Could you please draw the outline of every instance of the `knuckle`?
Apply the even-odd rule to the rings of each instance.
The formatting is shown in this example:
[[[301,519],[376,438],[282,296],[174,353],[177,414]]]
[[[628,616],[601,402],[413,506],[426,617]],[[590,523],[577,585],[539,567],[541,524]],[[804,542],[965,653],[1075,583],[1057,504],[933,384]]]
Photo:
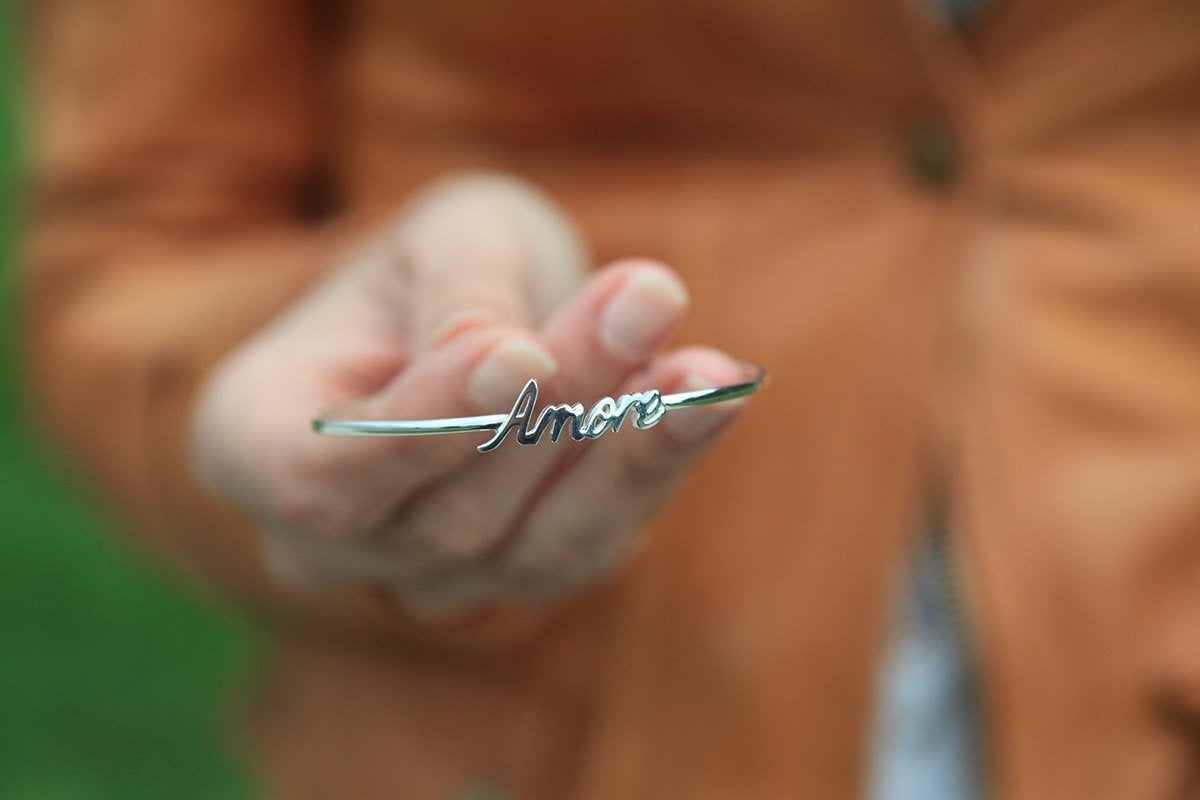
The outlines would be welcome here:
[[[285,446],[276,454],[266,472],[267,479],[268,517],[275,520],[282,530],[324,538],[346,538],[349,522],[345,498],[322,478],[320,469],[292,446]]]
[[[448,565],[459,565],[471,562],[483,556],[499,538],[499,529],[475,493],[455,488],[447,487],[438,491],[436,496],[410,523],[409,538],[426,558]]]
[[[273,516],[278,519],[284,529],[292,531],[311,533],[322,533],[335,529],[336,512],[322,494],[302,481],[298,481],[284,473],[272,479],[270,489],[272,497]]]
[[[520,246],[527,258],[542,255],[552,256],[559,268],[570,267],[582,268],[586,262],[586,248],[580,235],[567,216],[551,198],[533,185],[507,173],[485,172],[452,176],[434,183],[416,195],[414,199],[402,212],[395,226],[397,242],[402,249],[414,249],[420,253],[433,246],[442,247],[464,241],[466,232],[475,240],[482,238],[492,244],[507,243],[509,248]]]
[[[422,241],[433,235],[437,238],[453,236],[462,237],[464,230],[474,230],[470,227],[464,228],[464,220],[477,223],[497,218],[510,220],[524,210],[538,195],[534,189],[513,177],[499,174],[472,174],[450,177],[435,183],[418,193],[399,219],[398,230],[402,242]]]

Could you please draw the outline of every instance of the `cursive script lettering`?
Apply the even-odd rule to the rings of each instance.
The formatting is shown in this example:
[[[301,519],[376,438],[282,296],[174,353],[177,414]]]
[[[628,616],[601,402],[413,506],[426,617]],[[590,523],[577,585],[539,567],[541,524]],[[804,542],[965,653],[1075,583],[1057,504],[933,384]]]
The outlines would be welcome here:
[[[530,379],[519,394],[510,411],[491,438],[477,448],[479,452],[488,452],[497,448],[510,432],[515,432],[517,442],[522,445],[537,444],[548,430],[551,442],[557,442],[565,429],[574,441],[597,438],[607,431],[618,431],[632,410],[633,425],[640,429],[649,428],[658,423],[667,410],[658,389],[622,395],[618,398],[602,397],[585,413],[582,403],[547,405],[536,418],[534,413],[538,396],[537,380]]]

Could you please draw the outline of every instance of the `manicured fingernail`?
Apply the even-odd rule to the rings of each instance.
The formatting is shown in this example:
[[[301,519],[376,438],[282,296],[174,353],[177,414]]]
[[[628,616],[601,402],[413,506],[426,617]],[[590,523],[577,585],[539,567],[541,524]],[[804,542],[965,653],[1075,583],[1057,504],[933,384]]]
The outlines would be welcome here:
[[[743,400],[733,400],[707,406],[677,409],[672,410],[662,419],[662,423],[676,439],[686,443],[698,442],[713,435],[725,424],[742,405]],[[683,382],[681,391],[690,391],[713,388],[716,384],[712,381],[695,374],[689,374]]]
[[[461,334],[494,324],[498,318],[494,310],[484,308],[461,309],[446,317],[434,330],[430,337],[428,347],[432,349],[442,346]]]
[[[614,356],[631,361],[637,361],[649,357],[670,333],[687,303],[687,294],[682,284],[668,273],[653,269],[644,269],[631,277],[610,300],[600,316],[599,338],[602,346]]]
[[[468,391],[470,399],[480,410],[501,413],[510,409],[518,394],[530,378],[544,380],[552,376],[558,369],[557,361],[549,352],[532,340],[522,337],[510,337],[497,344],[479,364],[468,379]]]

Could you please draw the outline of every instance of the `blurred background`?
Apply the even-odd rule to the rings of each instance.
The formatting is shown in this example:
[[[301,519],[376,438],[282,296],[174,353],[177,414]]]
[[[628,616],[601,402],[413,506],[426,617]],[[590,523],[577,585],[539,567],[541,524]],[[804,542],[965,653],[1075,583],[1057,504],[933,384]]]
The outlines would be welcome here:
[[[258,637],[249,622],[197,596],[141,562],[122,543],[116,525],[94,508],[43,448],[21,397],[16,339],[20,274],[15,260],[22,202],[20,66],[16,3],[0,0],[0,799],[85,798],[236,798],[249,796],[240,766],[228,747],[229,696],[248,672]]]

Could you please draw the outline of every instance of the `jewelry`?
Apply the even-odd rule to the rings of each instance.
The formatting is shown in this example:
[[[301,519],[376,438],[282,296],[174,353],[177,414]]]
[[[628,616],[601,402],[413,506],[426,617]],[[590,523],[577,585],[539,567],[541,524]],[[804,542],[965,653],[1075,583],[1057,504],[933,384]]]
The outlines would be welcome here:
[[[371,421],[314,419],[312,429],[319,434],[337,436],[387,436],[428,435],[473,432],[492,433],[491,437],[477,448],[480,453],[496,449],[510,432],[515,432],[516,440],[520,445],[536,445],[548,430],[551,442],[557,442],[565,429],[574,441],[598,438],[607,431],[618,431],[628,416],[635,428],[646,429],[656,425],[668,411],[732,400],[754,393],[764,385],[765,372],[757,367],[755,375],[744,382],[665,395],[655,389],[622,395],[618,398],[602,397],[586,411],[581,403],[548,405],[535,417],[534,411],[538,396],[538,382],[531,378],[525,385],[508,413],[466,417],[416,420],[379,420]]]

